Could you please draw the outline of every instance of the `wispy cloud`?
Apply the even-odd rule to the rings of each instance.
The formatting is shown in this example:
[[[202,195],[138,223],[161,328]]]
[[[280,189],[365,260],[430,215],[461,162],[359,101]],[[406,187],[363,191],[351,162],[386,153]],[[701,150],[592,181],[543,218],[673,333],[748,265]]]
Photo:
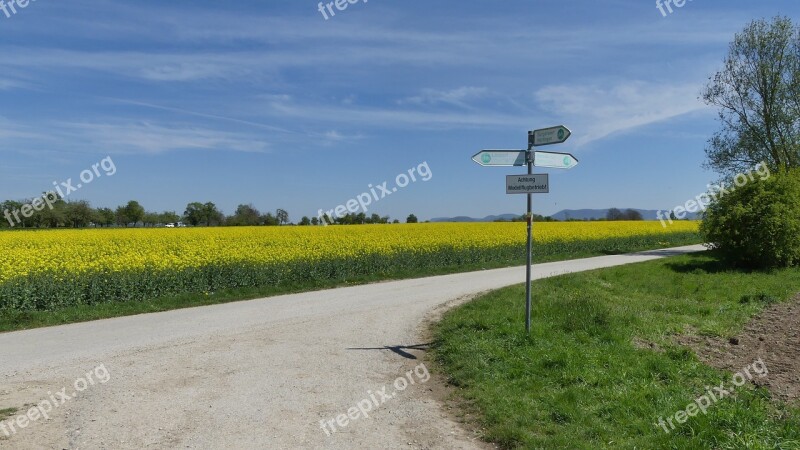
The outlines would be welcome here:
[[[465,87],[449,90],[423,89],[420,95],[414,96],[399,100],[397,104],[432,105],[446,104],[467,109],[472,107],[467,102],[472,99],[479,99],[486,96],[489,92],[487,88],[477,87]]]
[[[578,144],[585,144],[608,136],[612,134],[631,130],[697,111],[708,109],[698,98],[702,84],[690,83],[672,85],[641,81],[624,81],[610,86],[594,85],[556,85],[543,88],[536,92],[535,96],[542,106],[563,118],[568,118],[574,126],[584,130],[577,141]]]
[[[64,133],[73,136],[74,141],[83,141],[93,148],[104,149],[109,153],[142,153],[153,154],[181,150],[206,150],[252,152],[266,152],[270,144],[255,138],[235,133],[193,127],[165,126],[145,121],[133,123],[93,123],[83,122],[58,124]]]

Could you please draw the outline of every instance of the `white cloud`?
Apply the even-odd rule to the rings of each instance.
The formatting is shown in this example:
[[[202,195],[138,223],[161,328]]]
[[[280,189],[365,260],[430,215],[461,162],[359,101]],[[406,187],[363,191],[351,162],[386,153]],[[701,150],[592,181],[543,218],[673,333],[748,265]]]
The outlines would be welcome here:
[[[467,101],[481,98],[487,96],[489,92],[487,88],[477,87],[465,87],[467,86],[447,91],[431,89],[423,89],[421,94],[416,96],[406,98],[398,101],[398,104],[433,105],[446,104],[466,108],[470,108]]]
[[[585,130],[579,134],[578,143],[583,144],[606,137],[614,133],[623,132],[708,108],[698,98],[702,85],[698,83],[667,84],[639,81],[624,81],[611,86],[563,85],[548,86],[536,92],[535,97],[541,103],[543,108],[570,122],[577,129]]]
[[[157,125],[150,122],[139,122],[135,123],[65,123],[60,125],[69,134],[73,134],[74,140],[87,142],[93,148],[104,149],[109,153],[144,153],[155,154],[169,151],[194,149],[248,152],[265,152],[270,146],[265,142],[246,136],[234,133],[193,127],[167,126]]]

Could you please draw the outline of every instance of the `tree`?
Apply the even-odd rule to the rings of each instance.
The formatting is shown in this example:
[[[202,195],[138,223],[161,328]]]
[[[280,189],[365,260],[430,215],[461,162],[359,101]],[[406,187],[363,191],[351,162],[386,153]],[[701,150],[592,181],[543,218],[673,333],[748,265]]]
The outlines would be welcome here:
[[[217,207],[213,202],[208,202],[203,205],[203,217],[206,223],[206,226],[217,225],[221,224],[224,219],[224,215]]]
[[[114,211],[116,224],[119,226],[128,226],[127,218],[125,212],[125,208],[122,206],[120,206]]]
[[[311,220],[311,225],[316,226],[320,224],[319,218],[315,217],[312,217]]]
[[[278,225],[283,225],[289,223],[289,217],[288,212],[282,209],[278,209],[276,210],[276,214],[275,216],[278,222]]]
[[[263,216],[262,220],[264,224],[264,225],[271,226],[275,226],[279,225],[278,219],[271,213],[268,212]]]
[[[700,229],[705,242],[712,248],[716,249],[721,258],[731,265],[752,268],[766,268],[795,266],[800,265],[800,169],[792,169],[766,177],[757,178],[714,200],[706,211]]]
[[[143,224],[145,227],[150,226],[154,226],[159,223],[160,219],[160,215],[158,213],[152,212],[146,212],[143,217],[142,220]]]
[[[410,214],[407,218],[406,223],[418,223],[418,219],[414,214]]]
[[[633,209],[626,209],[626,210],[623,214],[623,220],[632,221],[640,221],[644,220],[642,215],[640,212]]]
[[[706,150],[707,160],[706,166],[730,177],[747,171],[763,161],[772,169],[799,167],[800,163],[800,31],[788,17],[779,17],[770,22],[762,19],[751,22],[743,31],[735,36],[724,62],[724,68],[711,77],[701,97],[708,105],[717,106],[721,128],[710,140]]]
[[[94,220],[97,225],[109,227],[115,223],[115,216],[114,212],[109,208],[100,208],[96,210]]]
[[[176,212],[172,211],[165,211],[159,215],[159,223],[165,224],[176,223],[180,221],[180,217]]]
[[[304,226],[306,226],[311,225],[311,221],[307,216],[303,216],[300,222],[299,221],[299,225]]]
[[[617,208],[613,208],[609,209],[606,215],[606,219],[609,221],[619,221],[624,220],[624,215],[622,211]]]
[[[123,216],[125,220],[126,225],[129,223],[133,223],[134,227],[135,227],[137,223],[143,220],[145,214],[145,210],[136,200],[130,200],[127,204],[123,209]]]
[[[261,213],[251,204],[245,205],[243,204],[238,206],[235,213],[228,220],[228,225],[241,226],[258,226],[261,222]]]
[[[193,202],[188,204],[184,213],[185,220],[192,226],[196,226],[200,224],[204,219],[204,204],[197,202]]]
[[[80,228],[88,226],[92,222],[93,216],[93,210],[87,201],[76,201],[74,202],[67,203],[66,208],[66,219],[70,226],[74,228]]]

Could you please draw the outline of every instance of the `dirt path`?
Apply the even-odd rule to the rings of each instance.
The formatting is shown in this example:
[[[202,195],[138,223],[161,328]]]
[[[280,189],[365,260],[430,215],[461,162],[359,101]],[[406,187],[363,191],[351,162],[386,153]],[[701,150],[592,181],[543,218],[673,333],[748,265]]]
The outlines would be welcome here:
[[[742,333],[729,339],[697,336],[680,336],[677,341],[694,349],[702,361],[719,369],[736,372],[760,359],[768,369],[768,377],[754,377],[753,382],[766,387],[777,397],[785,401],[800,403],[800,337],[800,295],[790,302],[773,305],[748,323]]]
[[[436,387],[423,363],[426,346],[419,334],[420,324],[444,304],[524,281],[524,268],[513,268],[384,283],[79,324],[0,335],[0,409],[38,404],[49,418],[38,417],[9,433],[11,437],[0,440],[0,448],[28,449],[269,448],[424,448],[471,449],[485,446],[462,429],[428,391]],[[704,249],[699,246],[537,265],[534,270],[535,278],[645,261]]]

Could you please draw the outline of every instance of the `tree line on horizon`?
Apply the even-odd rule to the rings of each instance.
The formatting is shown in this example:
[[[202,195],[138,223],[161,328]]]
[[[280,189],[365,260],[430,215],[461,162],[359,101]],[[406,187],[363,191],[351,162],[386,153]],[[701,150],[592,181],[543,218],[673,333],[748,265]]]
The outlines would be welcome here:
[[[26,202],[9,200],[0,203],[1,213],[17,211],[12,217],[19,217],[20,223],[6,218],[0,218],[0,229],[17,228],[76,228],[99,227],[154,227],[181,223],[192,226],[273,226],[292,225],[288,211],[279,208],[274,212],[262,213],[251,204],[240,204],[232,215],[227,216],[212,202],[193,202],[188,204],[182,215],[174,211],[165,211],[160,213],[147,211],[138,201],[133,200],[114,209],[103,207],[94,209],[89,202],[84,200],[66,201],[61,197],[52,203],[52,208],[45,206],[39,210],[29,209],[31,214],[27,217],[20,212],[24,205],[32,205],[33,201]],[[341,225],[379,224],[400,223],[397,219],[392,221],[390,217],[373,214],[369,216],[363,213],[351,214],[327,220],[329,224]],[[303,216],[296,225],[303,226],[311,226],[324,225],[320,218]],[[418,223],[418,219],[413,213],[406,218],[406,223]]]

